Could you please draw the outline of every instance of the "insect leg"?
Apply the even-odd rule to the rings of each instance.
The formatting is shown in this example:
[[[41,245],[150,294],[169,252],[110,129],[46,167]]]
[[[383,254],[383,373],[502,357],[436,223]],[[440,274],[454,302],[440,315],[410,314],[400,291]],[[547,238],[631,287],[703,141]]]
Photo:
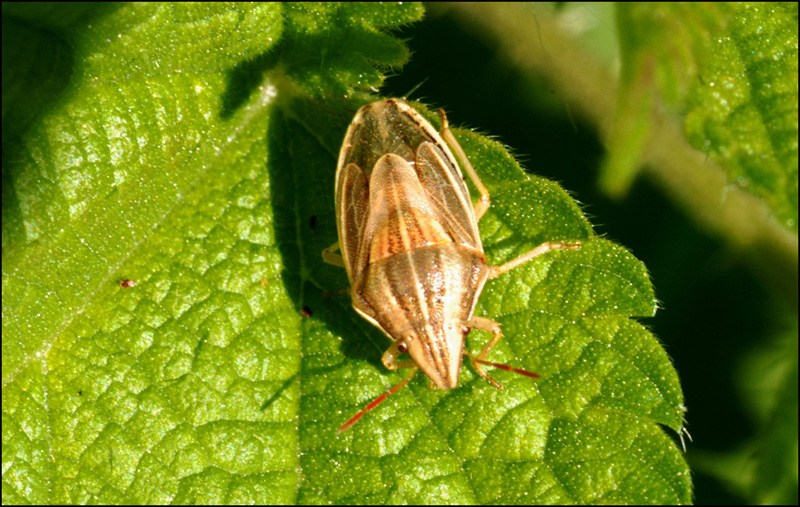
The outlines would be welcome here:
[[[493,333],[493,337],[475,357],[470,352],[465,349],[463,353],[471,359],[474,368],[480,375],[498,389],[502,389],[503,386],[493,379],[479,364],[493,364],[484,360],[498,341],[502,338],[502,331],[499,323],[487,318],[477,316],[473,316],[468,320],[463,323],[471,328]]]
[[[346,268],[341,254],[335,252],[340,251],[340,245],[338,241],[337,242],[323,250],[322,255],[324,263],[325,262],[339,267]]]
[[[440,109],[439,113],[441,117],[442,125],[440,133],[443,138],[447,143],[455,152],[465,170],[476,187],[481,196],[474,206],[475,217],[478,221],[488,209],[491,204],[489,192],[480,179],[460,145],[453,135],[449,128],[449,124],[444,110]]]
[[[342,256],[335,252],[340,250],[340,245],[338,241],[337,242],[323,250],[322,255],[324,262],[343,268],[345,268],[344,262]],[[338,295],[349,294],[352,288],[347,288],[330,292],[323,293],[323,299]]]
[[[515,259],[498,266],[490,266],[489,279],[494,278],[504,273],[513,269],[526,262],[551,250],[568,249],[576,249],[580,247],[580,242],[568,243],[558,242],[556,243],[543,243],[532,250]]]
[[[499,363],[488,361],[486,359],[495,345],[499,342],[503,335],[500,324],[490,319],[473,315],[470,319],[464,322],[465,325],[471,328],[493,333],[493,337],[475,357],[465,349],[464,353],[472,360],[473,366],[478,373],[495,387],[501,390],[502,386],[490,376],[478,365],[482,364],[517,373],[531,377],[538,378],[538,374]]]
[[[395,341],[385,352],[382,357],[382,361],[386,368],[391,370],[409,368],[416,368],[417,366],[413,360],[396,361],[396,358],[400,356],[403,352],[400,351],[400,345],[404,343],[401,341]]]

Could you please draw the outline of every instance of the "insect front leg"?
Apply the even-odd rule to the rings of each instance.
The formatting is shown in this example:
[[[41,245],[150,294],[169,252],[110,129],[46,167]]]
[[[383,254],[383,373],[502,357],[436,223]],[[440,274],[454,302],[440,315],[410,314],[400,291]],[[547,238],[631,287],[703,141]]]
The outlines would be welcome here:
[[[474,204],[474,212],[477,220],[480,220],[491,204],[490,195],[488,190],[481,181],[462,148],[451,132],[447,118],[444,110],[440,109],[439,112],[442,123],[440,133],[442,137],[447,143],[456,153],[462,165],[480,194],[480,199]]]
[[[538,374],[499,363],[491,362],[486,359],[494,347],[500,340],[503,336],[501,327],[499,323],[490,319],[473,315],[469,320],[463,321],[465,325],[471,328],[492,333],[493,337],[475,357],[468,351],[464,349],[464,354],[468,356],[472,361],[473,367],[480,375],[498,389],[502,389],[503,386],[486,373],[480,364],[492,366],[508,371],[510,371],[538,379]]]
[[[416,364],[413,360],[395,361],[399,356],[407,351],[405,344],[401,341],[395,341],[385,352],[382,357],[382,361],[386,368],[391,370],[409,368],[417,368]]]
[[[502,337],[502,330],[499,323],[487,318],[477,316],[473,316],[463,324],[471,328],[492,333],[493,337],[475,357],[470,352],[465,349],[463,353],[471,359],[474,368],[479,374],[483,378],[490,382],[496,388],[501,389],[504,387],[487,374],[480,364],[493,364],[486,361],[486,358],[493,348],[499,341]]]
[[[324,249],[322,253],[323,261],[330,264],[343,268],[345,268],[343,257],[339,253],[335,253],[340,251],[340,245],[339,240],[332,245]]]

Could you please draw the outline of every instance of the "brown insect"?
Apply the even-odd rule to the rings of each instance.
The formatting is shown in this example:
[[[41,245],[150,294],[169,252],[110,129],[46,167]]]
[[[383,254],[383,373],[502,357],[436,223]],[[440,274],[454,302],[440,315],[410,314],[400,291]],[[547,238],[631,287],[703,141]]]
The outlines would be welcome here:
[[[358,313],[385,333],[393,341],[381,359],[388,369],[414,368],[407,379],[368,405],[340,428],[341,433],[408,382],[419,368],[427,375],[435,387],[445,390],[457,387],[463,355],[467,355],[478,373],[497,388],[503,387],[487,374],[480,365],[489,365],[534,377],[534,373],[487,361],[488,355],[502,337],[500,324],[488,318],[472,315],[485,282],[551,250],[578,248],[579,243],[545,243],[517,258],[499,266],[487,265],[477,223],[490,206],[489,194],[450,130],[444,112],[440,111],[442,122],[441,134],[413,108],[401,100],[389,99],[366,105],[357,112],[348,129],[340,152],[336,176],[336,212],[339,241],[323,252],[324,261],[346,268],[351,287],[352,305]],[[491,332],[493,337],[476,356],[464,349],[464,339],[471,329]],[[474,207],[452,148],[481,195]],[[410,360],[397,360],[405,352]]]
[[[131,288],[135,286],[136,284],[137,283],[133,280],[129,279],[124,279],[119,282],[119,286],[122,288]]]

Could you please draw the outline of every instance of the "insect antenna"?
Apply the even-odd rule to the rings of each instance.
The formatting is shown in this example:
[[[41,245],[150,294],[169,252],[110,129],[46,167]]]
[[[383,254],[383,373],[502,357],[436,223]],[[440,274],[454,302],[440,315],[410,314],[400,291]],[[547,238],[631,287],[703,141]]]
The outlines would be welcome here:
[[[497,363],[492,362],[479,359],[473,359],[474,362],[495,367],[506,371],[510,371],[530,377],[535,378],[540,378],[540,375],[529,371],[512,367],[508,365]]]
[[[387,398],[403,387],[409,382],[416,372],[418,368],[414,368],[409,376],[403,381],[370,403],[341,427],[337,431],[337,435],[345,431],[368,412],[375,408]]]
[[[478,373],[482,377],[496,388],[500,389],[504,388],[478,365],[481,364],[495,367],[507,371],[513,372],[533,378],[540,378],[540,375],[526,370],[512,367],[508,365],[484,360],[474,356],[466,349],[462,353],[471,359],[473,366]]]

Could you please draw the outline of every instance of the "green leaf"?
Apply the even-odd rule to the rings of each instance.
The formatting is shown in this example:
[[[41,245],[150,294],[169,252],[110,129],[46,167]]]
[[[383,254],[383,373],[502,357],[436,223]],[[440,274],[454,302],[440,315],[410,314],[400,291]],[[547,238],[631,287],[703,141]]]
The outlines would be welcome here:
[[[702,70],[702,81],[694,88],[686,128],[690,141],[705,152],[725,170],[729,182],[761,198],[767,205],[782,226],[796,233],[798,229],[798,7],[795,3],[757,3],[743,5],[724,34],[716,38],[711,58]]]
[[[609,141],[609,153],[601,177],[601,185],[611,195],[619,196],[626,193],[641,166],[648,143],[663,141],[651,138],[651,131],[660,120],[654,108],[664,106],[686,116],[687,137],[694,146],[708,154],[726,173],[728,182],[756,195],[766,203],[783,227],[796,233],[798,225],[798,169],[797,146],[798,130],[797,5],[780,3],[760,4],[633,4],[619,4],[617,11],[622,65],[613,132]]]
[[[703,62],[710,50],[710,41],[722,28],[732,12],[732,6],[724,1],[711,4],[656,3],[632,2],[616,4],[616,16],[619,38],[621,68],[613,130],[609,143],[609,155],[603,167],[600,182],[605,191],[613,196],[621,196],[627,192],[641,166],[644,152],[651,139],[652,126],[657,120],[654,108],[660,98],[669,105],[682,104],[697,73],[698,62]]]
[[[681,453],[659,425],[682,431],[683,399],[675,371],[655,338],[632,317],[651,317],[656,307],[646,268],[621,246],[597,237],[573,200],[554,182],[526,175],[499,144],[467,131],[454,131],[492,193],[493,206],[480,223],[488,258],[498,265],[547,240],[584,240],[580,250],[547,254],[489,283],[475,313],[500,321],[505,335],[490,359],[541,373],[541,380],[493,370],[506,389],[496,391],[465,364],[459,388],[445,392],[430,390],[421,375],[343,435],[335,432],[349,417],[406,375],[385,370],[379,359],[389,341],[353,311],[347,297],[323,295],[347,285],[344,271],[322,263],[320,251],[335,241],[333,183],[338,145],[356,106],[375,99],[368,91],[409,56],[404,46],[383,31],[421,18],[420,5],[337,4],[311,5],[128,4],[57,16],[4,9],[4,27],[16,20],[14,38],[32,42],[11,60],[4,58],[3,355],[3,502],[8,503],[615,502],[690,502],[690,478]],[[72,58],[71,74],[32,80],[37,61],[48,70],[66,50]],[[472,332],[468,347],[477,351],[489,335]],[[136,281],[134,288],[120,287],[123,278]]]

